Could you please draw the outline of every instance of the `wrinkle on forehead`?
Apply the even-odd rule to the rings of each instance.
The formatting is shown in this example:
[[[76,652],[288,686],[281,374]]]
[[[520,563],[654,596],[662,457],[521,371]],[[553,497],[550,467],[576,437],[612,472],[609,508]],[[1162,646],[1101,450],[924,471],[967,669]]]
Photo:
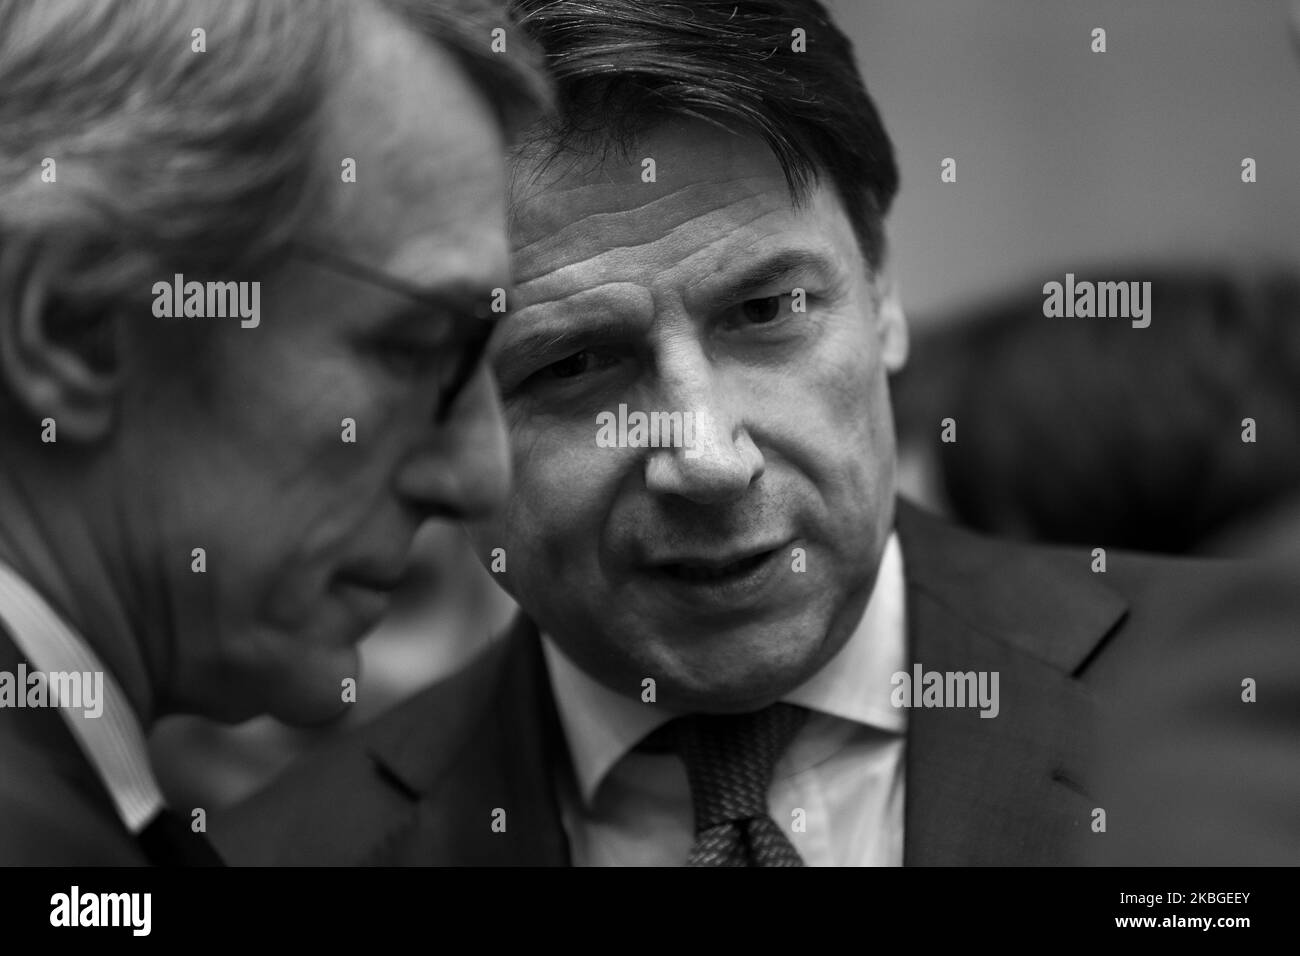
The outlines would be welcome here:
[[[668,122],[646,131],[632,149],[599,155],[574,156],[571,161],[557,161],[543,150],[529,149],[516,153],[511,168],[511,237],[520,263],[519,282],[535,277],[539,268],[556,268],[574,260],[566,255],[568,248],[596,238],[605,248],[645,244],[667,234],[682,224],[751,197],[767,196],[770,203],[793,203],[782,168],[766,144],[756,138],[723,130],[712,124],[697,120]],[[656,181],[644,183],[642,161],[653,157]]]
[[[540,241],[516,257],[517,293],[523,303],[555,301],[578,289],[620,282],[673,283],[677,273],[693,271],[700,257],[706,257],[744,231],[767,217],[789,211],[766,195],[745,195],[730,203],[713,203],[707,208],[681,209],[648,227],[646,223],[617,214],[590,216],[553,237]],[[701,280],[712,272],[712,264],[699,269]],[[751,243],[733,244],[738,250],[748,247]]]
[[[584,163],[579,161],[551,163],[543,156],[516,153],[512,173],[511,241],[514,249],[515,315],[547,309],[578,294],[621,285],[634,285],[674,301],[760,253],[778,246],[833,246],[845,255],[857,247],[838,199],[815,181],[801,200],[796,198],[776,157],[760,137],[732,134],[705,122],[661,126],[647,134],[632,153]],[[656,157],[656,182],[643,183],[638,155]]]
[[[647,244],[661,238],[682,225],[732,205],[760,199],[773,206],[770,191],[774,183],[770,176],[749,175],[740,177],[695,181],[667,190],[661,188],[651,193],[650,185],[613,184],[558,186],[517,201],[512,208],[512,242],[520,259],[550,261],[556,251],[595,234],[607,248]],[[645,232],[648,220],[660,228],[657,235]],[[524,282],[535,275],[520,273],[519,279]],[[783,179],[776,182],[784,189]]]

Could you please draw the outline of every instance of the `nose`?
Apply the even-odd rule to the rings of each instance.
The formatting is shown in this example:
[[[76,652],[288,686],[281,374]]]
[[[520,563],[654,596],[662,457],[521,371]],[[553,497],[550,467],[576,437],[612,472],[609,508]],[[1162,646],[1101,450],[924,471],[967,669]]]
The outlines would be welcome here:
[[[504,502],[509,492],[510,468],[507,434],[495,383],[485,367],[480,367],[460,395],[445,422],[436,427],[433,435],[399,467],[396,481],[398,493],[422,510],[437,516],[467,520],[485,517]]]
[[[707,358],[697,353],[690,361],[690,366],[676,369],[665,391],[671,409],[683,409],[683,419],[689,414],[689,427],[683,427],[688,439],[681,447],[651,448],[646,462],[645,479],[651,493],[678,496],[700,504],[717,504],[740,497],[765,470],[764,457],[752,440],[737,409],[743,406],[743,396],[727,396],[724,384],[717,380]]]

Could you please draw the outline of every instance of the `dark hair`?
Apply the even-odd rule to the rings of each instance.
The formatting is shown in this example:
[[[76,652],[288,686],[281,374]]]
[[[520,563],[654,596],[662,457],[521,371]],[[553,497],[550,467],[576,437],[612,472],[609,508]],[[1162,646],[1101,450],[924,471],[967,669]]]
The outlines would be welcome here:
[[[1125,319],[1044,317],[1042,289],[1036,285],[917,339],[910,367],[895,384],[900,432],[924,439],[938,455],[944,489],[957,519],[980,530],[1059,543],[1098,545],[1171,553],[1192,552],[1214,535],[1300,489],[1300,278],[1288,273],[1268,274],[1248,281],[1210,270],[1185,266],[1150,269],[1132,266],[1090,270],[1079,279],[1131,276],[1151,281],[1151,326],[1135,330]],[[957,442],[938,441],[941,417],[957,419]],[[1255,444],[1240,440],[1243,418],[1255,419],[1259,438]]]
[[[613,142],[626,149],[634,137],[658,119],[670,116],[691,117],[762,136],[780,163],[795,200],[803,200],[810,184],[825,175],[836,189],[869,264],[877,268],[884,254],[883,220],[896,193],[899,179],[891,142],[856,67],[850,43],[817,0],[696,0],[687,3],[650,0],[513,0],[522,27],[541,44],[558,87],[559,111],[536,135],[559,152]],[[794,52],[794,30],[805,31],[806,52]]]

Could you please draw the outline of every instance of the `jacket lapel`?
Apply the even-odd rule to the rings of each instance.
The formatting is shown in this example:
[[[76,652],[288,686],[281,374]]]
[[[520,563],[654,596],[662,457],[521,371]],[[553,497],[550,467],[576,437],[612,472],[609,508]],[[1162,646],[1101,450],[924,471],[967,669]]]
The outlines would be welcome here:
[[[570,855],[555,792],[554,768],[568,766],[567,750],[551,694],[535,626],[521,613],[499,645],[470,666],[455,695],[442,695],[444,701],[454,698],[456,714],[422,715],[421,720],[447,719],[440,739],[452,745],[428,752],[428,729],[394,733],[370,751],[382,774],[416,801],[414,825],[397,831],[389,842],[376,848],[375,857],[391,863],[454,865],[568,865]]]
[[[147,862],[136,840],[121,821],[109,791],[56,708],[6,709],[0,719],[0,767],[6,778],[0,803],[0,814],[6,814],[11,799],[44,809],[55,832],[16,831],[0,835],[0,858],[7,852],[23,862],[27,846],[35,851],[31,859],[43,865],[142,865]],[[0,670],[15,673],[20,663],[36,669],[0,624]],[[18,841],[19,850],[4,841],[5,835]]]
[[[1072,676],[1123,616],[1127,605],[1114,591],[1096,581],[1083,553],[1031,551],[958,531],[900,501],[897,520],[908,584],[909,665],[920,664],[924,671],[996,672],[999,676],[998,716],[981,718],[978,708],[912,708],[907,738],[904,863],[909,864],[1042,864],[1071,862],[1089,831],[1091,807],[1085,776],[1096,710],[1087,689]]]

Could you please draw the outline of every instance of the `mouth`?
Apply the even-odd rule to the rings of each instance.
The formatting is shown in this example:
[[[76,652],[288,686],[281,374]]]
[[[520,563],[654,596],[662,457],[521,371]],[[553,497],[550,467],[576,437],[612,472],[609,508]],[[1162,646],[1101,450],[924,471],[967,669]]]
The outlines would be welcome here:
[[[681,560],[660,563],[656,566],[663,574],[676,581],[688,584],[717,584],[740,580],[761,567],[776,554],[776,548],[758,551],[741,557],[705,558],[685,558]]]
[[[358,618],[369,624],[378,622],[389,610],[396,593],[406,580],[407,570],[405,566],[372,564],[351,568],[338,574],[333,582],[333,590],[353,611]]]
[[[676,554],[651,562],[651,570],[663,582],[692,594],[737,597],[745,596],[753,597],[762,592],[780,563],[779,557],[785,545],[733,548],[725,552]]]
[[[339,570],[336,580],[347,586],[386,594],[395,591],[404,584],[411,569],[411,564],[403,557],[390,560],[382,559],[369,559],[359,561]]]
[[[367,575],[353,574],[340,576],[339,583],[343,587],[384,594],[390,594],[403,585],[406,577],[404,573],[395,575]]]

